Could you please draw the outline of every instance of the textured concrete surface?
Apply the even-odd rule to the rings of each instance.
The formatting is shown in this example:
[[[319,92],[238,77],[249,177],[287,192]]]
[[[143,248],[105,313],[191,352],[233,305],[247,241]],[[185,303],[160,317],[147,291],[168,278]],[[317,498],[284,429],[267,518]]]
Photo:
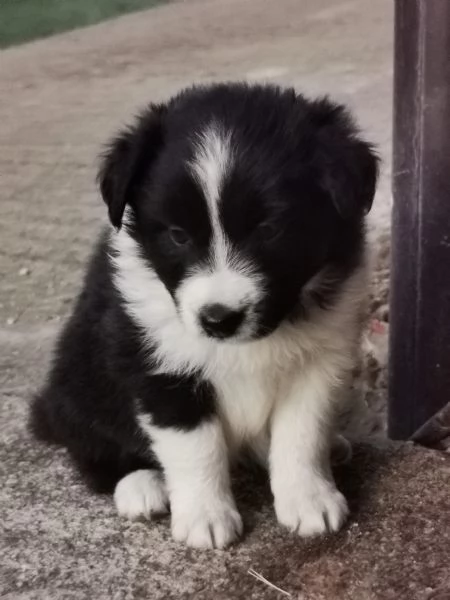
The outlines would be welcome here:
[[[247,529],[245,539],[227,552],[193,552],[171,542],[167,521],[151,525],[123,523],[116,518],[110,499],[88,495],[68,466],[64,452],[37,446],[24,430],[28,399],[42,380],[55,336],[78,287],[82,266],[105,215],[95,185],[96,157],[104,140],[140,106],[150,100],[159,101],[190,82],[240,78],[291,84],[310,95],[329,93],[353,107],[366,134],[377,143],[384,162],[380,188],[370,222],[376,255],[371,312],[387,328],[387,291],[389,239],[392,46],[392,4],[390,0],[190,0],[2,52],[0,56],[0,509],[0,597],[12,599],[111,598],[270,599],[284,596],[246,574],[251,567],[299,600],[386,599],[424,600],[449,598],[448,486],[450,465],[444,455],[408,447],[381,450],[362,448],[350,467],[339,475],[354,510],[350,525],[336,538],[306,544],[277,527],[264,477],[240,475],[236,488]],[[365,369],[360,381],[373,416],[383,416],[385,404],[385,340],[377,327],[367,338]]]
[[[298,600],[448,600],[450,596],[450,515],[448,491],[450,487],[450,455],[407,445],[358,448],[352,463],[337,473],[339,485],[349,499],[352,514],[349,522],[339,534],[327,539],[305,542],[280,528],[275,521],[269,489],[263,473],[239,473],[235,478],[235,492],[245,525],[245,536],[239,544],[226,551],[196,551],[184,548],[171,540],[168,519],[153,523],[129,523],[118,519],[110,498],[88,494],[68,464],[64,451],[37,445],[25,430],[26,400],[44,370],[54,335],[52,325],[36,336],[18,334],[1,339],[2,350],[10,360],[0,405],[0,598],[11,600],[138,600],[252,600],[271,600],[285,597],[247,573],[251,568]]]
[[[26,404],[23,400],[29,388],[5,394],[0,409],[1,520],[0,573],[0,597],[10,600],[113,599],[194,600],[269,600],[286,597],[249,575],[248,570],[253,569],[298,600],[448,600],[450,596],[450,514],[448,500],[450,485],[450,458],[446,455],[408,445],[381,449],[360,447],[350,465],[338,473],[339,485],[349,499],[352,512],[351,520],[339,535],[322,540],[306,542],[280,528],[275,521],[267,482],[262,474],[240,474],[236,477],[235,491],[246,529],[243,541],[227,551],[196,551],[184,548],[171,540],[167,518],[155,523],[129,523],[118,519],[110,498],[89,495],[68,466],[64,452],[37,446],[24,430]],[[6,345],[12,356],[16,350],[17,380],[32,382],[53,337],[49,334],[46,340],[24,346],[19,337]]]

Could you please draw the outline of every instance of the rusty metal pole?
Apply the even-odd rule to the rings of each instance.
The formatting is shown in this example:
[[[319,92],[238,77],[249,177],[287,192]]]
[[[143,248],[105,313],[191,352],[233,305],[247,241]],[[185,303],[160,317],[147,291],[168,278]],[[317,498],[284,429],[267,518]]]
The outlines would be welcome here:
[[[450,0],[396,0],[395,19],[394,136],[393,165],[393,187],[394,201],[392,231],[392,268],[391,272],[389,434],[393,439],[408,439],[450,401]]]

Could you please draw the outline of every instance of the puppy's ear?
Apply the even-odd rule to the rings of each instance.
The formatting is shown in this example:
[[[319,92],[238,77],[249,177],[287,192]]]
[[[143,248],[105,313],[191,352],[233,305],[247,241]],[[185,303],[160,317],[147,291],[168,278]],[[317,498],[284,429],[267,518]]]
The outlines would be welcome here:
[[[321,173],[321,187],[330,197],[336,209],[342,218],[347,219],[363,216],[370,211],[374,198],[378,176],[378,168],[379,160],[372,146],[359,137],[359,132],[347,110],[342,106],[331,103],[327,98],[315,103],[313,111],[315,124],[319,129],[318,134],[319,140],[317,152],[318,167]]]
[[[163,144],[163,122],[167,107],[162,105],[151,105],[148,109],[138,117],[135,124],[122,131],[111,141],[102,157],[97,179],[103,199],[107,205],[110,221],[115,228],[121,228],[123,214],[127,204],[134,206],[140,187],[146,179],[151,169],[152,163],[156,158]]]

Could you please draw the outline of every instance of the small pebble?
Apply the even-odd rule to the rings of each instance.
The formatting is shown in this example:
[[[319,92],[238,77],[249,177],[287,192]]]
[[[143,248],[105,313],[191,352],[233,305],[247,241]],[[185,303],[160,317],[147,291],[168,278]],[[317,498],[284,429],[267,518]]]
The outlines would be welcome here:
[[[22,267],[19,271],[19,276],[26,276],[30,274],[30,269],[27,267]]]
[[[9,317],[6,321],[7,325],[10,326],[14,324],[18,320],[14,317]]]

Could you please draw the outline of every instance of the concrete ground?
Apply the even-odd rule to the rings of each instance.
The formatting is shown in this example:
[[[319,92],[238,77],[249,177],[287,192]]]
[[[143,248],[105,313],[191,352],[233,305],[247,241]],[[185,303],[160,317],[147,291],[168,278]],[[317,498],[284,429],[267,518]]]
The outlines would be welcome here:
[[[369,225],[377,257],[370,309],[386,330],[390,195],[389,191],[392,87],[392,4],[390,0],[189,0],[1,52],[0,56],[0,385],[0,598],[18,599],[83,598],[112,599],[270,599],[284,596],[246,573],[251,567],[298,600],[382,599],[439,600],[450,598],[450,526],[447,499],[450,471],[448,456],[412,447],[360,447],[353,464],[338,475],[354,511],[347,529],[332,539],[306,543],[281,530],[275,522],[266,483],[260,475],[238,475],[237,493],[246,524],[245,540],[227,552],[194,552],[172,543],[166,520],[153,525],[123,523],[116,518],[110,499],[89,496],[67,464],[64,452],[41,447],[29,438],[24,425],[28,399],[41,382],[55,336],[79,286],[81,269],[106,214],[95,185],[96,157],[104,141],[145,102],[162,100],[189,82],[230,79],[266,80],[293,85],[311,95],[328,93],[352,106],[367,136],[375,142],[384,161],[381,182]],[[360,382],[374,421],[383,417],[385,408],[385,340],[367,339],[365,370]]]

